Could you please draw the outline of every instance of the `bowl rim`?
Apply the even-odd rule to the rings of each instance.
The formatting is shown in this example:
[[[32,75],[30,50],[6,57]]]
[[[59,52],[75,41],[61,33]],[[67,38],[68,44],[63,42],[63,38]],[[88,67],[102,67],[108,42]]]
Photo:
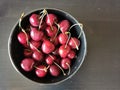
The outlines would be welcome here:
[[[16,26],[18,25],[19,19],[17,21],[11,30],[8,40],[8,54],[13,67],[14,67],[14,68],[19,74],[25,78],[26,78],[30,81],[37,83],[41,85],[56,85],[68,80],[69,79],[74,76],[77,71],[78,73],[78,71],[82,65],[84,61],[87,54],[87,43],[86,36],[84,32],[84,28],[82,32],[82,34],[84,39],[84,43],[85,47],[84,45],[85,49],[84,47],[84,53],[82,57],[81,62],[73,73],[64,79],[56,82],[48,83],[41,83],[28,78],[21,73],[14,64],[13,59],[12,61],[11,53],[9,52],[11,52],[10,48],[11,40],[12,35]],[[50,8],[46,7],[48,8],[38,8],[30,11],[26,13],[24,17],[25,17],[30,14],[34,12],[39,11],[43,9],[49,10],[53,10],[58,11],[63,13],[67,16],[70,16],[75,22],[79,23],[79,21],[68,12],[67,12],[64,10],[56,8]]]

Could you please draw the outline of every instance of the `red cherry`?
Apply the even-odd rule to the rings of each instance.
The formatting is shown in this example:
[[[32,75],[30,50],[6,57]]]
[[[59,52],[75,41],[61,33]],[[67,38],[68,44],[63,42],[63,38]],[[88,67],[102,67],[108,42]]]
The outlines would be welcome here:
[[[42,52],[41,51],[37,52],[39,51],[34,51],[32,55],[33,58],[37,61],[43,61],[43,57],[44,57]]]
[[[31,25],[37,27],[39,26],[39,18],[40,16],[36,14],[32,14],[29,19]]]
[[[27,57],[31,57],[31,56],[33,52],[29,49],[24,49],[24,56]]]
[[[40,41],[36,41],[32,40],[30,42],[30,49],[34,51],[40,47],[41,46],[41,42]]]
[[[34,60],[31,58],[26,58],[22,60],[21,64],[21,68],[25,71],[31,71],[33,68],[34,63],[35,64]]]
[[[60,69],[55,65],[51,65],[49,69],[49,71],[51,75],[56,77],[60,75]]]
[[[62,20],[59,24],[61,32],[63,33],[67,32],[70,26],[70,22],[67,20]]]
[[[49,25],[46,29],[47,35],[50,37],[54,37],[57,32],[57,27],[56,26],[52,26],[52,29]]]
[[[27,33],[27,37],[26,35],[24,32],[20,32],[17,36],[19,42],[24,45],[27,44],[27,38],[29,39],[30,38],[28,34]]]
[[[64,33],[60,33],[58,37],[59,43],[61,44],[65,44],[66,43],[68,39],[68,35]]]
[[[46,21],[47,25],[52,26],[57,20],[57,16],[54,14],[48,14],[46,17]]]
[[[75,58],[76,53],[74,52],[76,51],[70,50],[70,52],[68,54],[68,58],[72,59]]]
[[[41,77],[45,77],[47,74],[47,70],[46,66],[42,65],[41,65],[37,67],[36,68],[35,72],[37,76],[41,78]]]
[[[45,60],[48,65],[52,65],[54,61],[56,58],[56,56],[52,55],[47,55],[47,56]]]
[[[36,41],[39,41],[43,38],[44,34],[44,33],[36,28],[33,28],[32,26],[30,33],[31,38]]]
[[[69,42],[69,47],[70,45],[72,49],[76,49],[79,50],[79,48],[78,48],[80,44],[80,42],[77,38],[73,37],[72,36]]]
[[[64,69],[69,69],[71,64],[71,60],[69,58],[65,58],[61,60],[61,67]]]
[[[49,41],[50,40],[45,40],[44,42],[43,40],[42,46],[43,47],[41,47],[43,52],[46,54],[48,54],[52,52],[55,48],[54,44]]]
[[[58,37],[54,38],[53,36],[51,39],[50,37],[50,41],[56,46],[59,45]]]
[[[61,45],[58,52],[59,52],[59,55],[63,58],[67,57],[67,56],[71,49],[70,46],[66,45],[68,46],[64,45]],[[66,47],[65,48],[65,46],[66,46]]]

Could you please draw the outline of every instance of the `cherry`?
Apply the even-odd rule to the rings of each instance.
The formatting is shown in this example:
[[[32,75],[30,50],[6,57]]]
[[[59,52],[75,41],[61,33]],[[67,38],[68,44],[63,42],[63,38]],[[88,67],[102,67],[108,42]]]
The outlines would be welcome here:
[[[56,46],[59,44],[58,37],[55,38],[53,37],[49,39],[51,40],[49,41],[54,42],[52,43]]]
[[[76,51],[70,50],[70,52],[69,52],[67,57],[71,59],[75,58],[76,53],[74,52]]]
[[[39,21],[40,23],[39,18],[40,16],[36,14],[32,14],[29,19],[31,25],[35,27],[38,27],[39,25]]]
[[[46,58],[45,60],[48,65],[52,65],[54,61],[56,58],[56,56],[52,55],[49,54]]]
[[[39,31],[37,28],[33,28],[32,26],[30,33],[31,38],[36,41],[40,41],[44,35],[43,31]]]
[[[50,52],[54,51],[55,47],[53,43],[48,40],[44,40],[46,41],[43,41],[41,48],[44,53],[47,54],[52,53]]]
[[[41,78],[41,77],[45,77],[47,74],[47,67],[45,65],[41,65],[37,67],[34,68],[36,68],[35,72],[37,76]]]
[[[69,67],[71,64],[71,60],[68,58],[63,58],[61,61],[61,65],[63,69],[69,69]],[[69,66],[68,67],[68,65],[69,65]]]
[[[69,75],[70,74],[70,70],[71,60],[68,58],[63,58],[61,61],[61,66],[62,68],[67,70],[68,69],[69,69],[68,74]]]
[[[31,57],[31,56],[33,52],[29,49],[24,49],[24,56],[27,57]]]
[[[54,37],[57,32],[57,27],[56,26],[52,26],[52,29],[49,25],[46,29],[47,35],[50,37]]]
[[[27,37],[26,35],[24,32],[20,32],[17,36],[19,42],[24,45],[27,44],[27,38],[29,39],[30,38],[28,34],[27,33]]]
[[[34,63],[35,64],[34,60],[31,58],[26,58],[22,60],[21,64],[21,68],[25,71],[31,71],[33,68]]]
[[[37,61],[43,61],[43,57],[44,57],[42,52],[41,51],[37,52],[39,51],[34,51],[32,55],[33,59],[35,59]]]
[[[41,46],[41,42],[40,41],[36,41],[32,40],[30,42],[30,49],[34,51],[40,47]]]
[[[50,26],[52,26],[56,21],[57,23],[57,16],[54,14],[47,14],[46,19],[46,24]]]
[[[60,69],[55,65],[51,65],[49,69],[49,71],[51,75],[56,77],[60,75]]]
[[[61,45],[58,52],[59,52],[59,55],[63,58],[67,57],[68,54],[70,51],[71,49],[70,46],[68,45],[67,46],[66,45]],[[66,46],[66,47],[65,47]]]
[[[70,22],[67,20],[62,20],[59,24],[61,32],[63,33],[67,32],[70,26]]]
[[[68,35],[64,33],[60,33],[58,37],[59,43],[61,44],[65,44],[66,43],[68,39]]]
[[[70,45],[72,49],[76,49],[79,50],[80,41],[76,38],[75,37],[71,37],[70,41],[69,42],[69,47]]]

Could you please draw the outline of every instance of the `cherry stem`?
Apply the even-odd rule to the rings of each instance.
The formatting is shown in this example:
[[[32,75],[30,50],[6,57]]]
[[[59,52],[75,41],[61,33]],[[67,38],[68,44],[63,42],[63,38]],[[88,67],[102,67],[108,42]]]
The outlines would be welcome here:
[[[59,63],[58,65],[55,61],[54,64],[60,68],[64,76],[66,75],[66,74],[63,69],[59,66]]]
[[[32,45],[33,44],[29,42],[27,33],[26,32],[22,27],[21,24],[21,22],[24,16],[24,11],[21,15],[20,19],[19,20],[19,27],[20,27],[22,31],[26,36],[27,45],[31,44],[38,52],[41,52],[33,45]]]
[[[39,25],[39,31],[43,20],[43,19],[47,13],[46,9],[45,9],[41,12],[42,14],[40,18],[41,18]]]
[[[29,42],[39,53],[40,51],[40,50],[36,48],[33,44]]]
[[[83,24],[81,23],[77,23],[75,24],[74,24],[70,27],[68,31],[70,32],[70,31],[74,26],[79,25],[81,30],[81,31],[78,36],[79,39],[81,35],[83,30]]]
[[[53,59],[55,58],[53,56],[49,54],[49,56]]]
[[[46,73],[47,71],[47,67],[46,67],[42,69],[39,68],[35,66],[33,66],[34,68],[45,71]]]
[[[48,65],[46,69],[49,69],[50,65]]]
[[[79,25],[81,29],[81,31],[78,37],[79,39],[81,37],[83,30],[83,24],[81,23],[79,23]]]
[[[59,23],[58,25],[55,21],[55,23],[57,26],[57,32],[54,37],[53,40],[54,41],[58,34],[60,28]]]
[[[71,38],[75,44],[77,50],[79,50],[79,48],[74,39],[72,38]]]
[[[66,48],[71,36],[71,33],[69,32],[65,32],[65,34],[69,34],[68,40],[67,41],[65,45],[65,49]]]
[[[47,17],[48,15],[48,13],[46,9],[45,9]],[[50,26],[51,30],[53,30],[53,28],[54,27]],[[49,19],[50,21],[50,18],[48,16]]]
[[[25,12],[23,12],[20,17],[19,22],[19,26],[24,34],[25,34],[27,43],[27,45],[29,45],[28,36],[26,32],[22,27],[21,25],[21,21],[22,21],[25,14],[23,13]]]
[[[69,75],[71,70],[70,67],[70,66],[67,62],[66,65],[67,65],[69,69],[67,74]]]

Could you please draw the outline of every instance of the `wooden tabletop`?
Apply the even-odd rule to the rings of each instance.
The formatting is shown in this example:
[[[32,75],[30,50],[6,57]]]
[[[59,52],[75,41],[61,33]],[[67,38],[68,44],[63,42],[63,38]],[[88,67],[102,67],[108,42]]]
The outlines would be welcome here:
[[[0,0],[0,90],[120,90],[120,0]],[[45,8],[43,7],[57,8],[66,11],[74,16],[79,22],[83,23],[86,36],[87,40],[87,55],[84,62],[82,66],[79,70],[73,77],[66,81],[60,84],[51,86],[41,85],[33,82],[21,76],[13,67],[10,61],[8,54],[8,39],[12,28],[17,21],[20,15],[23,11],[26,13],[32,10],[40,8]]]

